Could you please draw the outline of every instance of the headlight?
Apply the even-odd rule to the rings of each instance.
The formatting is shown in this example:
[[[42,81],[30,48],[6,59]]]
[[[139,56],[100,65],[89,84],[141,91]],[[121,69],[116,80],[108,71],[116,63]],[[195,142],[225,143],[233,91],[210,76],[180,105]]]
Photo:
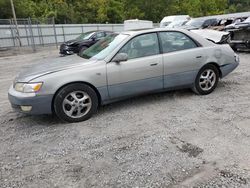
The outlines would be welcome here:
[[[40,83],[17,83],[14,85],[14,89],[19,92],[27,93],[31,93],[38,92],[42,86],[42,85],[41,81]]]

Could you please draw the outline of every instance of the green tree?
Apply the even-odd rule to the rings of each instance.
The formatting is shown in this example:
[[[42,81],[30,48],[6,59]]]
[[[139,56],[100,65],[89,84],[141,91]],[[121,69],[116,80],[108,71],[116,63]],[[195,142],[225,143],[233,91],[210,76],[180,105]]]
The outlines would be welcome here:
[[[13,0],[16,8],[17,17],[22,18],[29,17],[41,19],[44,18],[55,17],[56,24],[57,23],[121,23],[126,19],[144,19],[151,20],[154,22],[158,22],[165,16],[183,14],[187,14],[193,17],[205,16],[209,15],[220,14],[235,12],[250,11],[250,0]],[[11,18],[12,14],[9,0],[0,0],[0,18]]]

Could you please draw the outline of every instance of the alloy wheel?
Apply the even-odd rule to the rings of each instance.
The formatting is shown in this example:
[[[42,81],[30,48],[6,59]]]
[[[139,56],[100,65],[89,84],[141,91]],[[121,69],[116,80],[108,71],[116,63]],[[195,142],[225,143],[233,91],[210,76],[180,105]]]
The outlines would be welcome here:
[[[201,75],[199,80],[199,84],[200,88],[204,91],[208,91],[215,85],[216,81],[216,73],[211,69],[207,69],[203,71]]]
[[[82,91],[75,91],[70,93],[64,98],[63,103],[63,110],[66,115],[72,118],[80,118],[86,115],[90,110],[92,106],[92,102],[90,97],[86,92]]]

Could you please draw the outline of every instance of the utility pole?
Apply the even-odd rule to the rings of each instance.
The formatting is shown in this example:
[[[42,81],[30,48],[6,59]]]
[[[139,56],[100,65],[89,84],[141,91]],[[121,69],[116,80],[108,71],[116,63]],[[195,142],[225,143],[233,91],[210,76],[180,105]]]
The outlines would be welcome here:
[[[13,16],[14,21],[16,29],[17,38],[19,42],[19,46],[21,46],[21,42],[20,37],[19,30],[17,22],[15,10],[13,0],[10,0],[12,10]]]

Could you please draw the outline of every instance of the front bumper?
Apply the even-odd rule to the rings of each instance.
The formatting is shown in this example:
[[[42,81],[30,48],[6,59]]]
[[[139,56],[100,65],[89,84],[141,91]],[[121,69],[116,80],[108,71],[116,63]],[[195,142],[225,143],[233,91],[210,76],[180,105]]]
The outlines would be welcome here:
[[[24,93],[18,92],[11,86],[8,93],[8,97],[13,109],[20,112],[30,114],[51,114],[52,112],[51,106],[53,98],[53,95],[44,95],[40,96],[35,94],[36,93]],[[31,110],[29,111],[23,111],[21,108],[21,106],[30,107],[31,105]]]
[[[76,48],[74,47],[69,46],[65,44],[61,44],[60,49],[60,54],[69,55],[74,54],[72,53],[76,53]]]

